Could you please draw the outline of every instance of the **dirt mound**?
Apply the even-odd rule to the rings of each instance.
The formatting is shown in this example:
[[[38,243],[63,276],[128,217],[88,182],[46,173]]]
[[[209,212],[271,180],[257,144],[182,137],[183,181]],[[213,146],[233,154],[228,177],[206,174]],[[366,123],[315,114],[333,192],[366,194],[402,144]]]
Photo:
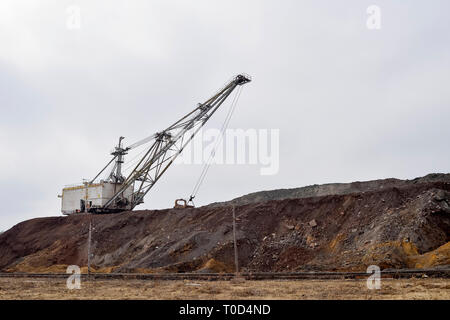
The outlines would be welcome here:
[[[243,271],[356,270],[365,270],[368,265],[376,264],[383,268],[426,268],[450,264],[450,184],[445,182],[420,182],[397,187],[385,187],[366,192],[269,201],[236,206],[239,263]],[[76,216],[40,218],[23,222],[0,235],[0,267],[3,271],[48,272],[60,271],[66,265],[87,266],[87,240],[89,219],[92,219],[94,230],[92,238],[92,264],[97,272],[227,272],[234,270],[231,206],[207,206],[201,208],[127,212],[114,215]]]
[[[330,195],[342,195],[347,194],[381,190],[383,189],[397,187],[397,188],[411,186],[422,183],[437,182],[445,182],[450,183],[450,174],[434,173],[426,176],[417,178],[410,180],[403,180],[391,178],[387,179],[360,182],[344,183],[336,183],[319,185],[315,185],[298,188],[273,190],[269,191],[262,191],[249,194],[229,201],[210,204],[209,206],[240,205],[263,202],[273,200],[279,200],[301,198],[314,197]]]

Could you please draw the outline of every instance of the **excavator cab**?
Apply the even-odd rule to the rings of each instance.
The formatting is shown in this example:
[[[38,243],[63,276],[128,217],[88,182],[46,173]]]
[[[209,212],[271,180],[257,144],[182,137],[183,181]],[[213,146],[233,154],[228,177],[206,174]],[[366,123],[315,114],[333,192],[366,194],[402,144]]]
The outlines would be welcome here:
[[[176,199],[175,202],[174,209],[179,209],[194,208],[194,206],[193,205],[189,205],[187,201],[184,199]]]

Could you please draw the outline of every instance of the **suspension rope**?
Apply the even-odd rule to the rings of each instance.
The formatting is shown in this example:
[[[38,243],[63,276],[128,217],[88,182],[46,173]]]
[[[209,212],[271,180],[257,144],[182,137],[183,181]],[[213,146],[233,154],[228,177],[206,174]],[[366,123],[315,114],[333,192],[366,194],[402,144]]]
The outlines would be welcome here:
[[[124,172],[131,168],[131,167],[135,165],[140,158],[138,159],[139,155],[140,156],[147,151],[148,151],[148,148],[146,148],[144,149],[131,159],[124,163],[124,167],[125,167],[123,170]]]
[[[220,134],[203,168],[199,178],[195,185],[190,197],[189,201],[193,203],[193,200],[197,194],[203,182],[215,156],[217,147],[221,142],[223,138],[225,131],[228,126],[235,109],[243,88],[243,86],[240,86],[237,91],[235,95],[232,103],[220,131]]]

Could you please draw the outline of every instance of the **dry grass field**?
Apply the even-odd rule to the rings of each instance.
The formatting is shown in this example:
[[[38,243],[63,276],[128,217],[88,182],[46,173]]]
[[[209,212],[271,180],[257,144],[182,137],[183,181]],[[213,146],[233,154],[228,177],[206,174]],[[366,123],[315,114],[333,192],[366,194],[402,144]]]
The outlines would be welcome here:
[[[176,300],[193,299],[205,300],[224,299],[266,299],[289,300],[324,299],[439,299],[450,300],[450,279],[382,279],[381,290],[368,290],[365,281],[359,280],[313,280],[291,281],[219,281],[215,282],[199,281],[161,281],[127,280],[106,280],[82,281],[80,290],[71,290],[67,289],[65,280],[60,279],[4,278],[0,278],[0,299],[147,299],[151,300],[162,299]]]

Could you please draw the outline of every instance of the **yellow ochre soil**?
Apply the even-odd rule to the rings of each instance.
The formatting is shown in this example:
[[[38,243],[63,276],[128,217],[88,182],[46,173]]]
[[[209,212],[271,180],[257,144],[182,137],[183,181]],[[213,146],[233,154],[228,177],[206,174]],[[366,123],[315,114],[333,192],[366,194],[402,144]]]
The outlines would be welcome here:
[[[368,290],[365,280],[318,280],[284,281],[188,281],[104,280],[82,281],[80,290],[67,290],[66,279],[4,278],[0,278],[0,299],[142,299],[152,300],[163,299],[185,300],[190,299],[208,300],[221,299],[264,299],[287,300],[328,299],[364,300],[371,299],[435,299],[450,300],[450,279],[382,279],[380,290]]]

